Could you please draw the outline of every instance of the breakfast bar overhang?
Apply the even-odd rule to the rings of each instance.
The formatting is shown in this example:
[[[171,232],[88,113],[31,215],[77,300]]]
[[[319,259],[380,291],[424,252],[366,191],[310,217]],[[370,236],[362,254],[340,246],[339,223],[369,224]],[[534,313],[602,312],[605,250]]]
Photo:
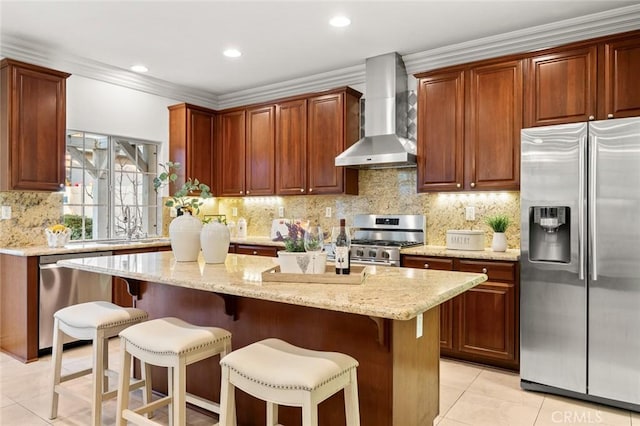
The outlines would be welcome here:
[[[207,264],[200,258],[198,262],[176,262],[171,251],[67,260],[59,262],[64,267],[109,274],[126,280],[136,306],[147,311],[150,319],[171,316],[199,325],[222,327],[232,332],[232,346],[236,349],[265,338],[276,337],[305,348],[346,353],[359,361],[358,376],[361,422],[365,426],[421,426],[431,424],[438,414],[439,398],[439,305],[487,279],[484,274],[369,266],[366,280],[361,284],[339,284],[262,282],[262,272],[275,266],[273,258],[228,254],[225,264]],[[219,401],[220,381],[219,359],[215,358],[189,366],[186,389],[191,393]],[[238,391],[237,398],[237,415],[239,426],[264,425],[266,412],[265,403]],[[319,405],[319,425],[341,426],[345,424],[343,396],[341,391]],[[279,419],[290,426],[300,424],[300,409],[281,406]],[[166,392],[166,373],[159,369],[153,372],[154,390]]]

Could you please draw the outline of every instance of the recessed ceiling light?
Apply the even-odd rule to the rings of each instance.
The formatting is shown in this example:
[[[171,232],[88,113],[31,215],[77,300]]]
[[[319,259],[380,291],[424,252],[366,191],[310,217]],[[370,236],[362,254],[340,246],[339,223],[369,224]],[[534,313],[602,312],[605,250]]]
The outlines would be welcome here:
[[[224,56],[232,58],[236,58],[241,56],[242,54],[239,50],[231,48],[232,49],[228,49],[223,52]]]
[[[350,19],[345,16],[340,15],[332,18],[329,22],[330,25],[334,27],[345,27],[350,25],[351,21]]]
[[[144,73],[148,71],[148,69],[146,66],[139,64],[138,65],[134,65],[130,67],[130,70],[135,72]]]

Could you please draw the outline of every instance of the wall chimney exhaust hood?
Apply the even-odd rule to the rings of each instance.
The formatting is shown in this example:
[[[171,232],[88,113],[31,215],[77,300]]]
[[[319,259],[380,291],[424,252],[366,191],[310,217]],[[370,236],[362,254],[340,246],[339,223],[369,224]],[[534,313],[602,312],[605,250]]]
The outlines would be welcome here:
[[[394,52],[367,59],[365,65],[366,72],[365,115],[365,136],[335,158],[335,165],[353,168],[385,168],[416,167],[416,144],[407,138],[407,126],[408,96],[407,75],[401,56]]]

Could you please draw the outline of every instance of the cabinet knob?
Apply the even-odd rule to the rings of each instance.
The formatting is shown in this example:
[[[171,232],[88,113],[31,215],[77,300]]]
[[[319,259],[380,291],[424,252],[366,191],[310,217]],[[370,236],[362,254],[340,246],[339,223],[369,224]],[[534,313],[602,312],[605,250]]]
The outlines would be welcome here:
[[[246,194],[250,194],[250,191],[246,191]]]
[[[590,120],[595,120],[595,117],[592,115],[591,115],[587,118]]]
[[[425,269],[428,269],[429,268],[429,264],[427,263],[425,263],[424,266]]]
[[[614,118],[614,115],[611,113],[610,112],[607,116],[607,118]]]
[[[309,188],[309,192],[312,192],[313,190],[313,188]]]
[[[470,183],[471,188],[475,188],[476,184],[473,182]]]
[[[456,186],[457,188],[461,188],[461,184],[459,183],[457,183]]]
[[[304,193],[305,190],[302,188],[300,190],[301,193]]]
[[[258,252],[254,250],[252,253],[253,255],[257,255],[258,253]]]
[[[64,183],[60,183],[59,186],[60,188],[64,188],[65,184]]]
[[[485,274],[487,273],[487,268],[482,268],[482,273]]]
[[[243,191],[238,192],[242,195],[243,193]]]

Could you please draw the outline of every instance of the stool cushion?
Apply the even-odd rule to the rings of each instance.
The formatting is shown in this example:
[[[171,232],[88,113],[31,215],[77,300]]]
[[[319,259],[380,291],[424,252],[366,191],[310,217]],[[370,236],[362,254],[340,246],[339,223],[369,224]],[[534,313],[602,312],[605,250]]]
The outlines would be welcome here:
[[[94,328],[98,329],[107,328],[143,321],[148,317],[147,313],[141,309],[121,307],[112,303],[104,301],[98,301],[94,302],[88,302],[74,305],[58,310],[53,316],[71,327],[82,328]]]
[[[119,335],[138,348],[156,353],[180,354],[225,340],[231,339],[231,333],[221,328],[196,326],[177,318],[168,317],[152,320],[132,326],[122,331]]]
[[[220,361],[221,365],[226,366],[241,376],[265,386],[282,389],[299,389],[311,391],[341,375],[347,371],[358,366],[357,360],[347,355],[334,352],[322,352],[297,347],[281,340],[272,338],[260,341],[234,351],[227,355]]]

